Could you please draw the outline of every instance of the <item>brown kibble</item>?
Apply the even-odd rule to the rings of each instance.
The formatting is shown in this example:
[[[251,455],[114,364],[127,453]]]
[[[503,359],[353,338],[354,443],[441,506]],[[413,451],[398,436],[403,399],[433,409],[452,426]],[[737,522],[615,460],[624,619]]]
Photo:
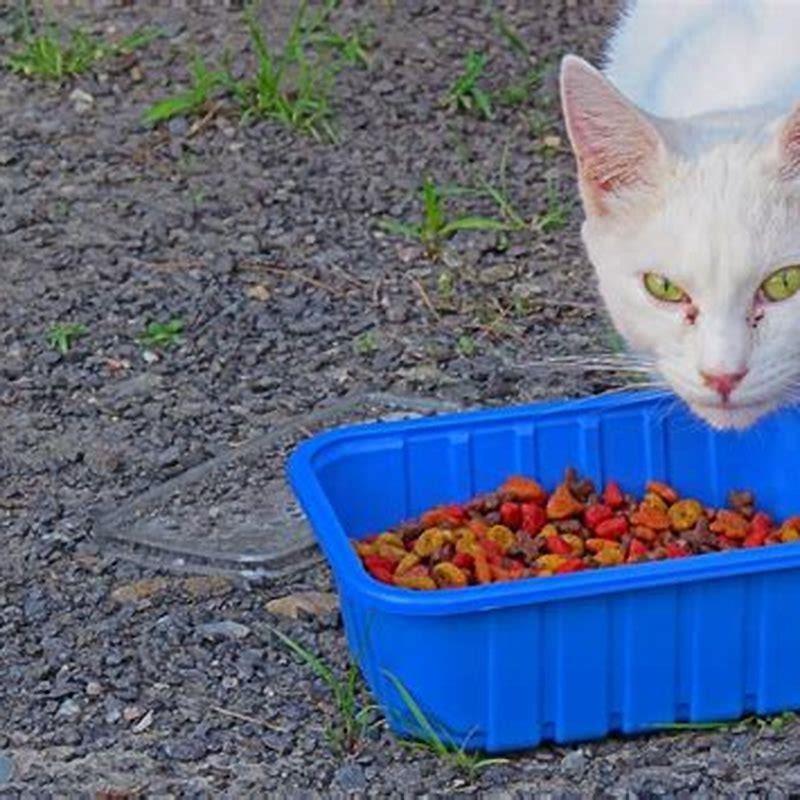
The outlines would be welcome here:
[[[687,499],[683,500],[679,500],[670,507],[667,513],[673,530],[680,532],[688,530],[694,527],[703,515],[703,509],[700,503],[693,499]]]
[[[574,497],[566,484],[560,484],[551,496],[547,503],[546,510],[548,518],[552,520],[562,520],[580,514],[583,510],[584,506]]]

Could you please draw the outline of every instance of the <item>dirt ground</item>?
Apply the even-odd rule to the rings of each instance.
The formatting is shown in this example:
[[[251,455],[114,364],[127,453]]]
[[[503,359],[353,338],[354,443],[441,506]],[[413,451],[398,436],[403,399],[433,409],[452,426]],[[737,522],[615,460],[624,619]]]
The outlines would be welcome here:
[[[370,68],[343,68],[333,89],[337,142],[318,142],[267,120],[243,124],[230,109],[149,128],[140,120],[145,107],[185,82],[187,62],[196,48],[212,62],[228,49],[239,75],[252,67],[240,9],[217,3],[181,8],[142,3],[79,9],[58,7],[59,20],[113,38],[148,23],[164,35],[130,56],[115,57],[60,85],[0,72],[0,578],[0,797],[10,797],[561,797],[788,797],[800,792],[800,727],[758,725],[539,749],[470,775],[427,751],[402,745],[379,723],[348,753],[331,746],[326,733],[335,720],[328,691],[268,632],[274,624],[344,671],[347,653],[337,613],[293,621],[266,612],[267,600],[296,590],[333,588],[324,566],[279,582],[199,577],[137,565],[111,551],[93,535],[98,515],[335,397],[375,389],[486,407],[550,396],[591,394],[626,383],[626,373],[606,369],[616,350],[579,242],[580,213],[554,86],[558,58],[571,50],[596,60],[617,10],[613,0],[539,0],[532,2],[346,1],[334,19],[338,29],[371,24]],[[487,232],[458,233],[435,261],[417,244],[380,230],[379,220],[419,218],[419,186],[426,175],[447,186],[499,182],[504,151],[506,194],[525,221],[556,211],[565,224],[528,225],[503,237]],[[493,120],[442,107],[441,100],[472,48],[490,54],[483,85],[495,94],[534,67],[543,80],[519,106],[496,106]],[[180,344],[162,351],[143,346],[140,335],[148,321],[185,323]],[[49,346],[46,333],[58,323],[80,323],[86,330],[65,355]],[[448,198],[450,213],[498,214],[492,199],[462,194]],[[285,3],[267,3],[261,17],[271,37],[280,38],[291,17]],[[16,3],[0,7],[0,49],[15,50]],[[528,53],[517,53],[500,30],[498,13],[517,32]]]

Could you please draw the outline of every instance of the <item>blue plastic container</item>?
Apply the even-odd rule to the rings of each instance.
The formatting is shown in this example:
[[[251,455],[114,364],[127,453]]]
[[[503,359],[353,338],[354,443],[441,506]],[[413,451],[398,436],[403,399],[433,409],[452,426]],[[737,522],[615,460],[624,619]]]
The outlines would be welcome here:
[[[649,393],[632,393],[582,401],[568,401],[408,421],[360,425],[323,433],[298,446],[289,463],[289,477],[331,565],[339,588],[348,643],[373,693],[386,710],[393,729],[403,735],[419,735],[417,726],[387,673],[396,677],[450,742],[495,752],[531,747],[544,740],[566,742],[601,737],[611,732],[636,733],[677,721],[709,721],[800,708],[800,625],[795,618],[800,602],[800,545],[791,544],[464,589],[422,593],[383,585],[364,572],[348,539],[383,530],[438,503],[463,500],[494,488],[512,472],[535,476],[552,489],[570,464],[599,482],[613,477],[628,491],[641,492],[648,478],[666,479],[681,492],[714,504],[723,503],[730,488],[754,489],[760,506],[780,517],[800,511],[800,411],[786,410],[745,433],[715,433],[701,424],[671,397]]]

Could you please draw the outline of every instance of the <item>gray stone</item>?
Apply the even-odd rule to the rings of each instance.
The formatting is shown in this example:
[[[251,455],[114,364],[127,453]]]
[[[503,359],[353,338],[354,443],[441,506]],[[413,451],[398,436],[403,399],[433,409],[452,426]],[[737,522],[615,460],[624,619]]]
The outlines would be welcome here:
[[[0,786],[1,786],[10,782],[14,768],[14,763],[11,757],[3,753],[0,753]]]
[[[339,788],[348,793],[362,792],[366,790],[367,783],[363,768],[357,764],[350,763],[342,766],[337,770],[334,776],[334,782]]]
[[[225,638],[242,639],[246,637],[251,633],[251,629],[246,625],[230,620],[222,621],[200,625],[198,629],[199,633],[205,638]]]

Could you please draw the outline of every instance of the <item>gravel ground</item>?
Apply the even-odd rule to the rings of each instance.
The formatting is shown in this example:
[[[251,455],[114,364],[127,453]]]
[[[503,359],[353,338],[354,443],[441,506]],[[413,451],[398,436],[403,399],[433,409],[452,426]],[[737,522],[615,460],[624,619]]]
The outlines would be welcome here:
[[[240,12],[217,5],[175,10],[148,4],[61,14],[112,36],[150,22],[167,34],[134,56],[118,58],[59,87],[3,74],[0,84],[0,337],[0,477],[0,708],[0,797],[129,797],[483,796],[614,797],[790,796],[800,792],[800,736],[795,723],[537,749],[471,776],[427,752],[402,746],[378,723],[350,754],[332,749],[325,734],[335,719],[326,689],[288,656],[266,626],[273,623],[344,670],[346,657],[340,621],[334,612],[295,621],[269,615],[267,600],[304,589],[332,590],[324,567],[273,584],[189,575],[138,566],[101,548],[92,531],[97,514],[337,396],[378,389],[486,406],[560,394],[589,394],[625,383],[625,376],[545,360],[608,353],[613,343],[580,247],[571,160],[563,145],[552,67],[531,102],[486,121],[440,108],[439,100],[471,47],[491,52],[486,84],[496,90],[525,69],[494,26],[489,3],[465,0],[344,3],[340,25],[369,20],[377,33],[370,70],[343,70],[334,90],[339,142],[321,145],[266,121],[243,126],[222,108],[197,131],[184,119],[151,131],[139,122],[147,104],[184,80],[193,46],[214,57],[229,47],[235,71],[248,69]],[[459,234],[436,264],[416,246],[375,230],[380,217],[413,218],[418,209],[417,188],[426,173],[445,183],[474,183],[476,174],[495,178],[508,146],[508,194],[526,218],[543,212],[548,183],[562,195],[569,219],[562,230],[513,233],[506,244],[490,234]],[[499,5],[541,66],[572,49],[595,58],[615,12],[612,0],[510,1]],[[187,324],[182,344],[159,355],[143,348],[138,338],[146,322],[175,317]],[[65,357],[48,348],[44,333],[56,322],[81,322],[89,331]],[[272,28],[288,24],[280,2],[264,18]],[[458,198],[472,213],[493,211],[483,200]],[[8,9],[0,17],[4,51],[14,19]]]

